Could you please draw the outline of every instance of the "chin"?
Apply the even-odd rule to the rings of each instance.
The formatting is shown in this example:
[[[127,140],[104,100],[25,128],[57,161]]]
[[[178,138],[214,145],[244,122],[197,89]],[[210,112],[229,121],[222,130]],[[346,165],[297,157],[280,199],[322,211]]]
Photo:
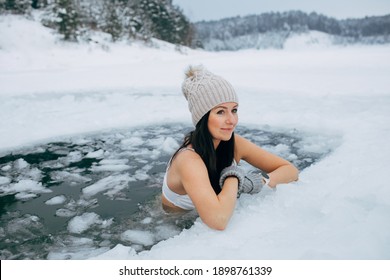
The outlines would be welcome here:
[[[224,135],[220,137],[220,140],[223,141],[228,141],[232,138],[232,134],[228,135]]]

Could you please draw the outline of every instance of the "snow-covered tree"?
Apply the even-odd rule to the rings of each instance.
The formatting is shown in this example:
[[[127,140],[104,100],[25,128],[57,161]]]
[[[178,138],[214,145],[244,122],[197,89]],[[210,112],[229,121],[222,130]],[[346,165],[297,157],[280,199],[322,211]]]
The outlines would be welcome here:
[[[18,14],[25,14],[29,12],[31,8],[32,4],[32,0],[0,0],[0,12],[8,12]]]
[[[66,40],[76,41],[79,33],[80,23],[80,15],[78,10],[79,4],[77,0],[53,0],[48,7],[48,12],[49,16],[46,18],[45,23],[49,26],[57,29],[60,34],[63,35],[63,39]]]

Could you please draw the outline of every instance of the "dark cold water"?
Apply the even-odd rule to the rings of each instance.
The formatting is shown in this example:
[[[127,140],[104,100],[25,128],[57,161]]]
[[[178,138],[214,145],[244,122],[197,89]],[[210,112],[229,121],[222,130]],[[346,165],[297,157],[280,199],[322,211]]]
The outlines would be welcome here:
[[[160,203],[161,186],[167,161],[190,128],[180,124],[140,127],[69,138],[56,142],[47,143],[0,155],[0,259],[85,259],[104,252],[118,244],[132,247],[137,251],[147,250],[160,241],[176,235],[186,228],[190,228],[197,217],[195,211],[184,214],[166,214],[162,209]],[[302,134],[296,131],[278,132],[240,126],[236,132],[265,148],[291,161],[301,170],[316,162],[328,154],[335,146],[334,140],[323,136]]]

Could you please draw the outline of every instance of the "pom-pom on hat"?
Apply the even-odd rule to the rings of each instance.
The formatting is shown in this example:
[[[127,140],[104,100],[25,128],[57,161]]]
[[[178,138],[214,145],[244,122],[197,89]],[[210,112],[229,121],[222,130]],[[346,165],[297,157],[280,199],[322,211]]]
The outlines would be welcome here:
[[[192,116],[192,121],[195,126],[205,114],[213,108],[222,103],[230,102],[234,102],[238,104],[238,98],[233,87],[227,80],[208,71],[202,66],[189,66],[185,73],[186,77],[182,85],[182,91],[188,102],[188,106]]]

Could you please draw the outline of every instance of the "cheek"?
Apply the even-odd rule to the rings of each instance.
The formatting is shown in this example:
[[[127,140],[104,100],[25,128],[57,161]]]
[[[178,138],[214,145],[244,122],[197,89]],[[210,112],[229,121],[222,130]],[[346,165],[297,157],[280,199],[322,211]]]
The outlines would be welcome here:
[[[208,122],[208,127],[210,132],[211,132],[220,126],[220,119],[214,116],[212,116],[210,115]]]
[[[237,124],[239,119],[238,114],[236,114],[235,117],[235,123]]]

